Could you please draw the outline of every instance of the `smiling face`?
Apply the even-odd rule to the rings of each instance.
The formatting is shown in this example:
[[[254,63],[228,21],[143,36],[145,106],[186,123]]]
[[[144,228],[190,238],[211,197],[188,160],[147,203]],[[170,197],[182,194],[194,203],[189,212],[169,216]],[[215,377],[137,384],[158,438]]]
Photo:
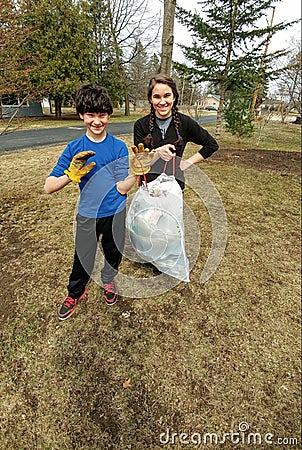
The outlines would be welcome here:
[[[156,83],[152,90],[152,93],[149,100],[153,107],[154,107],[155,113],[158,118],[164,119],[169,117],[172,113],[172,109],[175,99],[175,97],[171,88],[169,85],[161,83]]]
[[[79,114],[85,125],[87,129],[86,133],[87,137],[95,141],[102,141],[106,136],[106,129],[110,117],[108,113],[94,113],[86,112],[83,114]]]

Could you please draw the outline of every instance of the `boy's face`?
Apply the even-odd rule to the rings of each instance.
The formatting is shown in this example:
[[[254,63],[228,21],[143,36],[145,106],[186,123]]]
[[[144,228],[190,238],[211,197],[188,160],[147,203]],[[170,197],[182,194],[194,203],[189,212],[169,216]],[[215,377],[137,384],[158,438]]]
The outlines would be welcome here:
[[[106,128],[108,124],[110,117],[108,113],[93,113],[87,112],[83,114],[79,114],[81,119],[83,120],[85,125],[86,125],[87,131],[86,133],[88,137],[95,141],[99,141],[104,139],[106,135]]]

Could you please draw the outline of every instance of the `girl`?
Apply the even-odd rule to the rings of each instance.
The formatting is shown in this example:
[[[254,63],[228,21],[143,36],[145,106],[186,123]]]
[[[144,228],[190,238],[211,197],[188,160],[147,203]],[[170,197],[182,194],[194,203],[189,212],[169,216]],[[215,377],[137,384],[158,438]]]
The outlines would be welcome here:
[[[145,175],[147,182],[154,180],[160,174],[164,171],[168,175],[174,174],[183,192],[185,185],[184,171],[192,165],[201,162],[213,154],[218,148],[218,144],[214,138],[194,120],[186,115],[179,113],[177,107],[179,96],[175,82],[169,77],[163,74],[158,74],[150,80],[148,92],[148,99],[152,109],[148,115],[136,121],[134,125],[134,144],[137,146],[142,143],[151,150],[155,150],[154,156],[151,162],[152,170]],[[192,142],[201,146],[200,150],[192,156],[185,160],[182,158],[187,142]],[[145,267],[151,268],[156,276],[161,273],[152,263],[144,263]],[[171,158],[175,158],[173,164]],[[144,180],[141,175],[141,182]]]
[[[218,148],[218,144],[214,138],[194,120],[186,115],[179,113],[177,107],[179,96],[175,83],[173,79],[163,74],[158,74],[150,80],[148,92],[148,99],[152,109],[148,115],[138,120],[134,125],[134,144],[137,146],[140,142],[150,149],[156,149],[151,165],[153,169],[146,175],[147,181],[151,181],[164,171],[164,167],[166,162],[177,156],[175,163],[175,176],[183,191],[185,184],[184,171],[193,164],[200,162],[212,155]],[[198,145],[201,145],[201,149],[195,154],[186,160],[181,159],[188,142],[192,142]],[[171,163],[167,165],[166,174],[172,174],[173,164]]]

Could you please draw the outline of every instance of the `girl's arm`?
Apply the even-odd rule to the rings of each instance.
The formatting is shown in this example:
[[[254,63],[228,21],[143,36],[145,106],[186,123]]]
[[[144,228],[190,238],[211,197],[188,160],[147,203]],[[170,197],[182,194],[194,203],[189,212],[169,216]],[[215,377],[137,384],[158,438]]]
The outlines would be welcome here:
[[[199,151],[204,160],[212,155],[213,153],[217,151],[219,147],[218,143],[214,137],[206,130],[199,125],[195,120],[187,116],[184,116],[184,123],[186,127],[186,133],[189,137],[188,141],[192,142],[198,145],[203,145]]]
[[[186,160],[182,159],[179,166],[182,171],[184,171],[190,167],[192,165],[200,162],[204,160],[205,158],[198,152],[196,153]]]

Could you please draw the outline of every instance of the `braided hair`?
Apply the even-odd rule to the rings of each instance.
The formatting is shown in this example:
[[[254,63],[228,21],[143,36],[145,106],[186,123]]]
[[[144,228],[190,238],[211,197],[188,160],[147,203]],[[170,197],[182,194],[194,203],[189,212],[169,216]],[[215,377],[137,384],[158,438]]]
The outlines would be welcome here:
[[[144,141],[145,146],[149,146],[153,147],[153,143],[152,132],[154,128],[156,118],[155,113],[155,109],[151,103],[152,93],[155,85],[159,83],[168,85],[171,89],[175,99],[173,104],[172,111],[172,119],[173,123],[177,136],[177,140],[172,144],[176,145],[180,145],[184,142],[180,134],[180,120],[178,112],[178,108],[177,103],[178,103],[179,95],[176,87],[176,83],[169,77],[164,74],[157,74],[150,80],[148,90],[148,99],[151,105],[150,117],[149,122],[149,132]]]

